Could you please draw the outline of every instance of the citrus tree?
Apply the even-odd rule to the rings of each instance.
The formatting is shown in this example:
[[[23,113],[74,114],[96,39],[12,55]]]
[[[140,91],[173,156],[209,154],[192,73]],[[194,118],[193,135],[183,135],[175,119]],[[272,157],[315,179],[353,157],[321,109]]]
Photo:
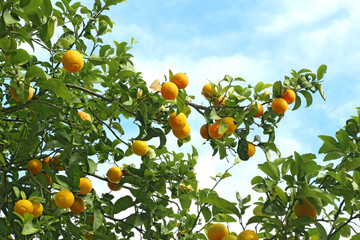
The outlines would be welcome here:
[[[275,143],[275,130],[290,105],[294,111],[305,102],[307,107],[312,104],[312,94],[319,92],[325,100],[321,84],[327,68],[323,65],[314,73],[307,69],[292,72],[282,82],[247,84],[244,79],[227,75],[215,83],[205,82],[201,93],[208,101],[207,105],[197,104],[195,97],[187,94],[186,88],[191,81],[186,74],[169,72],[162,83],[156,81],[148,88],[140,73],[135,71],[129,51],[132,44],[116,41],[104,43],[104,35],[111,31],[114,24],[105,12],[123,0],[96,0],[89,5],[64,0],[54,3],[49,0],[0,0],[1,9],[0,26],[0,72],[1,76],[0,109],[0,235],[4,238],[29,239],[203,239],[281,239],[317,237],[321,239],[337,239],[341,236],[349,237],[358,217],[358,185],[360,181],[358,147],[359,117],[352,117],[334,137],[320,136],[324,143],[319,152],[326,154],[324,161],[342,159],[336,164],[319,165],[314,154],[298,154],[285,158],[272,159],[270,152],[280,155]],[[224,179],[231,176],[230,171],[235,165],[252,157],[260,149],[264,151],[267,161],[259,165],[265,176],[254,176],[252,183],[256,192],[264,193],[264,197],[255,202],[254,217],[243,219],[244,214],[250,211],[251,194],[243,198],[236,192],[238,202],[234,203],[220,197],[214,188]],[[191,143],[191,135],[200,134],[213,150],[213,155],[228,160],[230,168],[214,177],[213,188],[199,189],[195,170],[198,154],[195,147],[188,153],[169,151],[166,146],[169,133],[176,137],[178,146]],[[203,127],[194,131],[186,120],[190,113],[203,118]],[[92,186],[89,176],[107,184],[108,192],[100,195]],[[137,136],[125,137],[126,120],[132,120],[132,125],[139,129]],[[141,164],[124,165],[121,161],[132,155],[141,160]],[[239,227],[230,233],[226,224],[232,222],[239,222]],[[104,163],[113,165],[105,173],[100,170]],[[119,198],[113,192],[129,190]]]

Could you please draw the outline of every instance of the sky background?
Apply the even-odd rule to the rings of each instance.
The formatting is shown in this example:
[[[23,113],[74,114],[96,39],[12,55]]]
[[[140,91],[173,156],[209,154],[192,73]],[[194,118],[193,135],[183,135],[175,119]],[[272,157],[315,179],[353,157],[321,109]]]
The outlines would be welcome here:
[[[296,1],[274,0],[270,1],[196,0],[173,0],[169,1],[151,0],[130,0],[118,5],[106,13],[115,23],[114,30],[103,39],[106,43],[128,41],[133,37],[136,41],[131,50],[136,71],[141,72],[149,87],[156,78],[163,82],[170,68],[174,73],[185,72],[188,76],[190,82],[186,90],[189,94],[196,96],[194,103],[207,104],[201,93],[202,86],[210,81],[217,82],[227,74],[233,77],[241,77],[247,81],[243,86],[259,82],[270,83],[284,79],[284,75],[289,75],[292,69],[297,71],[303,68],[307,68],[315,72],[321,64],[326,64],[328,68],[323,86],[327,99],[325,103],[317,93],[312,106],[306,109],[304,105],[296,111],[287,111],[276,132],[276,143],[283,156],[290,156],[295,150],[302,154],[311,152],[316,154],[322,143],[317,135],[334,135],[351,115],[356,115],[356,107],[360,105],[358,78],[360,57],[360,13],[360,1],[350,0],[318,0]],[[204,144],[198,130],[205,121],[200,121],[200,116],[194,109],[188,119],[191,128],[192,141],[180,148],[176,148],[176,138],[169,134],[167,147],[171,150],[187,152],[193,144],[198,150],[199,154],[197,173],[200,188],[213,187],[213,182],[210,177],[224,171],[232,164],[211,155],[212,151],[208,144]],[[252,191],[250,182],[253,177],[262,173],[256,167],[266,159],[261,149],[257,149],[256,155],[246,162],[242,162],[229,171],[233,176],[224,180],[216,189],[224,198],[234,201],[236,190],[244,197],[250,193],[254,201],[259,196]],[[133,129],[133,124],[129,124],[125,129],[128,137],[135,137],[138,131]],[[140,164],[140,157],[134,156],[124,159],[124,163]],[[94,183],[94,188],[101,193],[103,183]],[[127,194],[124,190],[116,194]],[[319,155],[319,162],[324,157]],[[272,153],[273,159],[277,157]]]

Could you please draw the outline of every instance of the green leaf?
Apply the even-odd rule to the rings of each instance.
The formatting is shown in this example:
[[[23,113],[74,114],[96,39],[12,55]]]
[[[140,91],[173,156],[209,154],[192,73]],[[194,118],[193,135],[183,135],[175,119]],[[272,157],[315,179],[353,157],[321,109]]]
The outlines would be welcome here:
[[[201,199],[200,201],[203,203],[208,203],[215,206],[226,210],[230,213],[237,215],[240,219],[241,217],[241,215],[239,211],[234,204],[222,198],[216,196],[212,196],[210,197],[206,197]]]
[[[278,201],[271,201],[269,200],[265,202],[262,208],[262,210],[263,214],[267,215],[271,215],[282,216],[286,215],[285,206],[280,204]]]
[[[282,85],[281,81],[276,81],[273,86],[273,93],[274,97],[278,98],[281,97]]]
[[[39,231],[40,230],[39,228],[35,228],[33,225],[32,221],[29,221],[25,223],[22,231],[22,235],[28,235],[33,234]]]
[[[312,100],[312,96],[309,92],[302,90],[300,91],[299,91],[305,98],[307,102],[306,108],[307,107],[308,107],[312,104],[313,98]]]
[[[27,62],[31,57],[26,50],[22,49],[18,49],[14,50],[9,50],[8,53],[10,58],[9,61],[11,64],[20,65],[21,65]]]
[[[45,80],[46,76],[45,72],[41,68],[34,65],[29,68],[28,69],[25,76],[26,79],[30,79],[30,80],[34,78],[44,78]]]
[[[125,210],[131,207],[135,204],[131,196],[126,196],[122,197],[115,202],[113,212],[114,210],[114,214],[120,213],[120,212]]]
[[[317,72],[317,76],[318,80],[321,80],[326,72],[327,68],[327,67],[326,65],[322,65],[318,68]]]
[[[5,159],[2,153],[0,153],[0,162],[3,167],[4,165],[5,167],[6,163]]]
[[[322,225],[317,221],[314,221],[315,224],[317,228],[318,232],[319,240],[327,240],[327,235],[326,231]]]
[[[179,196],[180,203],[181,205],[184,210],[188,210],[190,208],[191,204],[191,199],[188,195],[184,194],[183,194]]]
[[[97,230],[102,224],[103,219],[104,217],[100,210],[100,208],[94,208],[94,215],[93,230]]]
[[[201,210],[205,220],[205,222],[208,222],[210,220],[211,216],[211,212],[209,208],[204,206],[200,208],[202,209]]]
[[[340,144],[340,146],[343,152],[347,152],[346,151],[349,146],[350,142],[351,141],[349,136],[347,132],[343,129],[341,129],[336,133],[336,137],[338,141]]]
[[[273,162],[268,161],[266,162],[258,165],[258,168],[261,170],[270,177],[275,180],[279,180],[280,178],[280,172],[278,168]]]
[[[37,86],[39,86],[41,88],[49,90],[53,92],[58,96],[64,99],[69,103],[71,102],[71,95],[69,90],[64,83],[58,80],[54,79],[45,80],[39,79],[37,82]]]
[[[240,159],[244,161],[248,160],[250,158],[248,154],[247,155],[248,151],[248,145],[246,140],[244,139],[240,139],[238,143],[237,152]]]
[[[344,168],[345,166],[346,171],[351,171],[357,169],[359,166],[360,168],[360,157],[356,157],[358,158],[348,158],[345,163],[345,164]]]
[[[43,1],[41,0],[32,0],[30,1],[21,1],[23,2],[27,2],[27,5],[26,5],[22,7],[25,13],[28,14],[35,11],[41,6]]]

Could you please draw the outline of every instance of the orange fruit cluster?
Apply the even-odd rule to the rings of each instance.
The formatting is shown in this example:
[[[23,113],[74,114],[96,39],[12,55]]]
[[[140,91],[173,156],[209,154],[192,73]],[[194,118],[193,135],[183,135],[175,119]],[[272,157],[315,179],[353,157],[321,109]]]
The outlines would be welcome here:
[[[117,186],[123,176],[123,171],[118,167],[113,167],[109,169],[107,173],[107,177],[109,181],[108,184],[109,189],[113,191],[119,191],[121,188],[121,186]]]
[[[42,215],[43,211],[43,206],[40,202],[36,201],[30,202],[32,201],[26,200],[18,200],[15,204],[14,208],[14,212],[18,213],[19,214],[23,217],[26,212],[30,214],[33,214],[35,218],[36,218]]]
[[[178,138],[181,139],[186,138],[190,133],[190,126],[187,121],[186,115],[184,113],[180,113],[178,114],[175,112],[173,112],[169,117],[169,125],[171,126],[173,134]]]
[[[296,98],[296,94],[293,90],[289,89],[287,89],[282,91],[282,97],[280,98],[276,98],[272,101],[271,106],[272,110],[276,113],[279,114],[283,114],[287,109],[289,104],[293,103],[294,102]]]
[[[75,197],[73,193],[71,191],[67,190],[60,190],[55,196],[55,204],[60,208],[70,208],[71,212],[78,214],[84,211],[86,206],[86,205],[85,201],[81,198],[79,197]],[[90,193],[92,189],[92,185],[91,181],[87,178],[82,177],[84,178],[80,178],[79,188],[80,188],[79,194],[85,195],[86,194]]]
[[[179,89],[183,89],[186,88],[189,82],[189,80],[186,74],[184,73],[176,73],[171,80],[171,82],[167,82],[162,85],[160,90],[163,97],[168,100],[173,100],[177,97]]]
[[[215,223],[209,227],[207,235],[209,240],[259,240],[259,238],[257,234],[252,230],[245,230],[240,233],[237,237],[233,235],[230,234],[228,229],[224,224],[220,223]]]

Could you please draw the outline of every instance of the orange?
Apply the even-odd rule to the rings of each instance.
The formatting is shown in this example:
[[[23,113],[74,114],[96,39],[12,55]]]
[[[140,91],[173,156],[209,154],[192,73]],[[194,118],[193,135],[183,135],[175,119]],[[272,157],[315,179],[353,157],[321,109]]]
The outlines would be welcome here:
[[[262,116],[264,111],[263,106],[259,103],[257,103],[257,111],[255,115],[253,116],[256,118],[260,117]],[[252,103],[249,109],[250,110],[252,109],[255,104],[256,103]]]
[[[70,210],[74,213],[78,214],[84,211],[86,205],[84,200],[81,198],[75,198],[73,205],[70,208]]]
[[[132,150],[135,154],[139,156],[143,156],[147,153],[149,149],[148,145],[145,141],[137,140],[135,141],[134,142],[132,146]],[[117,181],[112,181],[115,182],[119,182]]]
[[[202,91],[203,96],[207,98],[214,97],[216,96],[218,91],[216,86],[213,90],[210,83],[205,85],[204,84]]]
[[[34,218],[40,217],[43,213],[43,206],[40,202],[34,201],[33,203],[32,201],[33,206],[33,210],[32,214],[34,215]]]
[[[208,124],[204,124],[200,129],[200,135],[205,139],[210,139],[210,136],[208,132]]]
[[[190,133],[190,126],[187,122],[185,126],[185,127],[179,130],[177,130],[173,129],[172,131],[175,136],[180,139],[186,138]]]
[[[48,181],[48,184],[51,185],[53,183],[52,178],[52,177],[48,175],[48,173],[43,174],[45,175]]]
[[[259,240],[259,238],[257,234],[252,230],[245,230],[243,231],[238,235],[237,240]]]
[[[171,114],[169,118],[169,123],[172,128],[172,129],[179,130],[185,127],[186,123],[187,123],[187,119],[185,114],[183,113],[179,113],[181,114],[176,115],[177,113],[175,112]]]
[[[225,106],[225,98],[222,96],[218,97],[216,100],[215,98],[214,105],[216,106],[220,104],[221,106]]]
[[[296,97],[296,93],[293,90],[289,89],[285,89],[287,90],[283,90],[282,93],[282,98],[286,100],[287,104],[291,104],[295,101]]]
[[[281,98],[277,98],[272,101],[271,107],[274,112],[278,114],[282,114],[287,110],[288,106],[288,104],[285,99]]]
[[[27,211],[30,215],[33,211],[33,204],[28,200],[20,200],[16,202],[14,208],[14,212],[18,213],[19,214],[24,217],[24,215]]]
[[[83,68],[84,64],[84,60],[82,55],[81,54],[81,53],[76,50],[69,50],[63,55],[62,60],[62,62],[64,69],[71,73],[75,73],[79,71]]]
[[[172,82],[176,84],[178,88],[179,89],[183,89],[188,85],[189,81],[188,77],[187,76],[185,73],[178,73],[174,75],[172,79]]]
[[[298,217],[302,217],[306,216],[316,219],[317,215],[316,209],[313,206],[310,201],[306,198],[302,198],[299,200],[297,200],[294,206],[294,211],[296,216]]]
[[[108,179],[112,182],[119,182],[121,179],[123,175],[122,172],[121,168],[117,167],[113,167],[108,170],[107,175]]]
[[[90,121],[91,122],[92,121],[91,117],[88,113],[81,111],[79,112],[78,113],[79,117],[80,115],[81,120],[85,121],[86,120]]]
[[[161,93],[164,98],[168,100],[173,100],[177,97],[178,93],[178,88],[176,84],[172,82],[165,82],[161,87]]]
[[[218,132],[220,124],[219,122],[214,122],[216,123],[211,124],[208,129],[210,137],[216,139],[221,138],[224,134],[225,133],[219,134]]]
[[[248,148],[248,152],[246,153],[250,156],[248,157],[252,157],[255,153],[255,146],[251,143],[247,142]]]
[[[30,170],[32,174],[37,174],[41,172],[42,168],[42,164],[40,160],[36,159],[33,159],[29,161],[27,165],[28,170]]]
[[[69,208],[74,204],[75,198],[72,192],[68,190],[62,190],[56,194],[55,197],[55,201],[56,205],[60,208]]]
[[[21,102],[21,101],[18,96],[16,92],[16,90],[12,85],[10,89],[10,94],[15,101],[20,102]],[[28,90],[24,90],[28,92],[28,96],[27,101],[29,101],[33,96],[33,87],[30,85]],[[19,84],[23,84],[22,82]]]
[[[80,189],[79,194],[88,194],[92,189],[92,182],[87,178],[80,178],[80,182],[79,187]]]
[[[229,235],[229,231],[225,225],[220,223],[215,223],[209,227],[207,235],[209,240],[222,240],[225,236]]]
[[[87,240],[91,240],[93,235],[95,234],[92,232],[88,233],[84,232],[83,234],[84,236]]]
[[[110,190],[111,189],[113,191],[118,191],[123,187],[119,186],[117,188],[117,183],[108,182],[108,186]]]
[[[228,125],[228,129],[224,132],[227,134],[231,134],[236,130],[237,126],[236,122],[235,124],[235,119],[231,117],[226,117],[223,119],[223,123],[227,124]]]
[[[60,159],[59,161],[60,155],[59,153],[58,155],[57,155],[53,158],[51,159],[51,163],[52,162],[56,165],[56,169],[59,171],[62,171],[68,168],[67,166],[61,166],[60,163]]]

